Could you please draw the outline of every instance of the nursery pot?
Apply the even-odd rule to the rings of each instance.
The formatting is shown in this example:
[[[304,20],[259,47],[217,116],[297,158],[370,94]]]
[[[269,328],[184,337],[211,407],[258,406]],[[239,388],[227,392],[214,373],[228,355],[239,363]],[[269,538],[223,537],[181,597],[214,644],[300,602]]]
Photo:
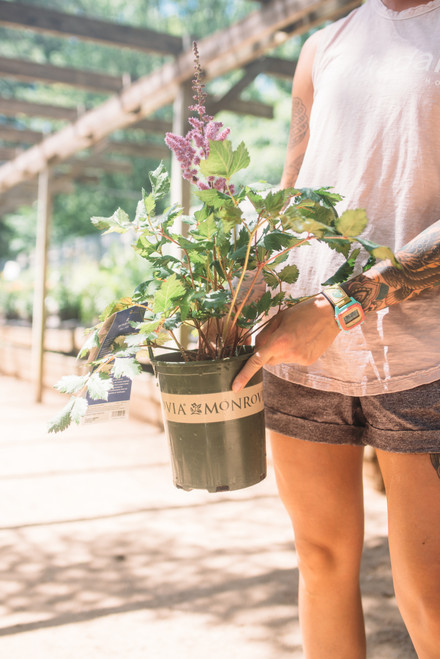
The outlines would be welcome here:
[[[154,356],[153,367],[158,380],[161,393],[163,417],[169,441],[174,484],[184,490],[203,489],[214,492],[246,488],[263,480],[266,475],[266,459],[262,372],[258,372],[241,392],[233,393],[231,389],[232,381],[252,352],[248,350],[240,356],[212,361],[196,361],[184,362],[180,354]]]

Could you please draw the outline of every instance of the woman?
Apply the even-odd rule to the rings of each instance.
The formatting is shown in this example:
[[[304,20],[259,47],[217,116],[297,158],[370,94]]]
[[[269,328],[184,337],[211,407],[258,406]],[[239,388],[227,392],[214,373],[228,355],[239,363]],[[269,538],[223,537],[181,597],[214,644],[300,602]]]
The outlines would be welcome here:
[[[440,370],[438,325],[440,264],[440,1],[369,0],[344,18],[313,34],[304,46],[294,76],[292,122],[282,186],[307,187],[331,186],[345,197],[339,209],[364,207],[370,220],[364,238],[393,247],[402,267],[384,261],[333,290],[321,285],[338,268],[338,256],[322,245],[314,245],[299,267],[302,274],[291,293],[316,296],[276,316],[257,338],[257,351],[236,379],[234,388],[238,391],[261,366],[265,367],[266,415],[280,496],[292,520],[300,571],[299,609],[306,659],[365,659],[366,645],[359,579],[363,534],[363,498],[362,475],[363,446],[369,444],[376,448],[386,488],[389,519],[389,543],[397,601],[419,659],[440,658]]]

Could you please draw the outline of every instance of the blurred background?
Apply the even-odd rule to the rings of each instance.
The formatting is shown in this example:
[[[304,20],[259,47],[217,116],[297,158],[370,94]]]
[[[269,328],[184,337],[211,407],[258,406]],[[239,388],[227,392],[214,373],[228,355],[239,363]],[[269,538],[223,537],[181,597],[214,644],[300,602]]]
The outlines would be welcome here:
[[[121,206],[132,218],[143,187],[147,187],[147,173],[162,160],[171,171],[171,155],[163,140],[167,130],[182,134],[188,130],[185,101],[191,100],[192,40],[198,41],[206,77],[207,110],[230,128],[234,146],[244,139],[251,156],[251,166],[242,174],[248,182],[263,180],[276,185],[281,177],[289,129],[291,83],[301,45],[310,33],[322,25],[345,14],[360,2],[343,0],[301,1],[213,0],[203,3],[193,0],[31,0],[25,3],[0,0],[0,345],[0,372],[31,377],[24,350],[47,351],[74,354],[78,347],[73,328],[95,325],[99,313],[111,300],[130,293],[142,279],[143,262],[131,251],[129,238],[113,234],[102,237],[89,220],[93,216],[108,216]],[[173,199],[191,205],[190,192],[177,189]],[[68,329],[68,337],[55,340],[45,330]],[[8,367],[13,351],[21,351],[25,367],[19,366],[19,357]],[[24,332],[33,323],[40,328],[32,339]]]

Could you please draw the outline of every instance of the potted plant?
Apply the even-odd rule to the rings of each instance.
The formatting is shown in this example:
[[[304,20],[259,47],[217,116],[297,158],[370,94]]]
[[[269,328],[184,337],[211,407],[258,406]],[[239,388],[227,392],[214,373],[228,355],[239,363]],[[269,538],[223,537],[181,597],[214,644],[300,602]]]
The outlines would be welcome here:
[[[192,182],[201,206],[188,217],[179,205],[170,205],[161,215],[156,213],[157,206],[169,191],[169,176],[163,164],[149,174],[150,192],[143,191],[133,220],[120,208],[109,218],[93,217],[92,223],[107,232],[134,232],[133,249],[146,260],[145,278],[131,294],[110,304],[101,316],[101,323],[93,329],[79,357],[88,356],[88,371],[82,376],[65,376],[55,387],[73,397],[50,425],[49,431],[62,431],[73,421],[79,422],[97,402],[109,401],[116,390],[143,370],[138,355],[148,349],[161,392],[165,424],[169,435],[175,485],[186,489],[201,488],[213,491],[242,488],[260,481],[265,475],[264,421],[261,372],[238,395],[231,392],[231,382],[252,351],[252,335],[268,321],[269,316],[299,302],[285,291],[285,286],[296,281],[299,268],[288,259],[291,252],[318,239],[343,255],[345,262],[328,283],[342,282],[349,277],[359,256],[364,253],[364,270],[378,258],[393,258],[391,250],[360,238],[368,220],[363,209],[347,210],[339,217],[334,207],[341,197],[328,188],[275,190],[263,183],[235,186],[232,176],[249,165],[249,154],[243,142],[234,149],[224,126],[205,113],[205,96],[196,44],[194,44],[195,67],[193,116],[189,119],[191,128],[185,137],[169,134],[164,138],[179,160],[184,178]],[[187,327],[197,339],[188,347],[179,339],[178,330]],[[181,232],[176,222],[187,229]],[[258,289],[262,281],[266,290]]]

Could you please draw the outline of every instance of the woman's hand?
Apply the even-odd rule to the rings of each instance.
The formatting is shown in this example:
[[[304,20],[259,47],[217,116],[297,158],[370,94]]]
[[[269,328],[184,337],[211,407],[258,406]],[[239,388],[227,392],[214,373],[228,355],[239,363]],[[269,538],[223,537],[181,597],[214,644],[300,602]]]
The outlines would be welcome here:
[[[232,386],[234,391],[240,391],[255,373],[265,364],[294,363],[308,366],[321,356],[331,345],[340,331],[336,322],[332,305],[323,295],[317,295],[290,308],[277,314],[259,334],[256,339],[256,352],[246,363],[235,379]]]

